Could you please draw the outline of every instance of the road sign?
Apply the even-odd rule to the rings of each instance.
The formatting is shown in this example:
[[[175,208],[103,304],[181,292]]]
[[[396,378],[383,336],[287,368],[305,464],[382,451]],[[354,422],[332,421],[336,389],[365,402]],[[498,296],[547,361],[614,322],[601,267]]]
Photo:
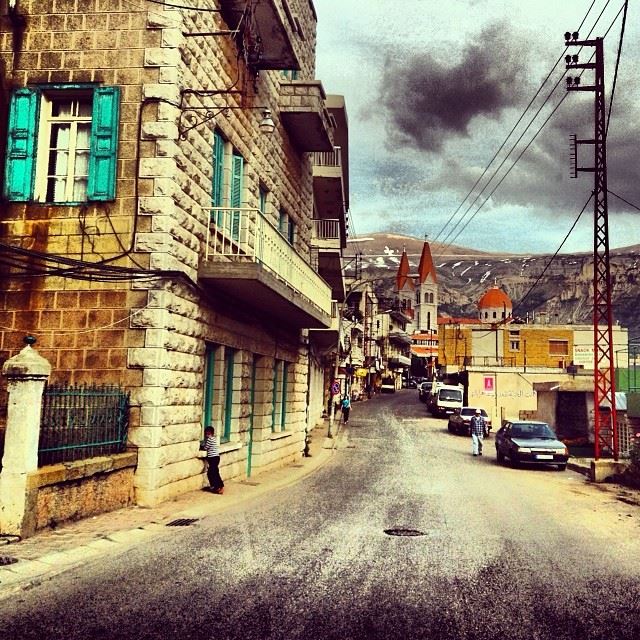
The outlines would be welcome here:
[[[340,393],[340,382],[338,381],[334,381],[331,386],[331,394],[336,395]]]

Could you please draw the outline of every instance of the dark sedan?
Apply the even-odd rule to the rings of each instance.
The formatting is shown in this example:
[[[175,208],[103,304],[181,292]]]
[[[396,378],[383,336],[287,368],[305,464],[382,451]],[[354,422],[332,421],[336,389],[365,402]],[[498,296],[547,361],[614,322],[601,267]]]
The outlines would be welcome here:
[[[547,423],[535,421],[514,421],[506,423],[496,434],[495,444],[498,463],[502,463],[507,457],[514,467],[522,463],[531,464],[556,465],[561,472],[566,469],[567,461],[569,456],[567,447],[560,441]]]
[[[450,416],[448,422],[448,431],[460,435],[470,435],[470,426],[471,418],[475,415],[476,409],[480,409],[481,414],[485,419],[487,430],[487,437],[492,429],[491,420],[484,409],[477,407],[461,407],[463,408]]]

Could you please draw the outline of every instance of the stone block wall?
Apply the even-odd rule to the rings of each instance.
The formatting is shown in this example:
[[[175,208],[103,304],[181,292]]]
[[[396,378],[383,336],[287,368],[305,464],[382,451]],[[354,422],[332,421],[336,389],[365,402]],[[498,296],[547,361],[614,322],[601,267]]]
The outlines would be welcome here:
[[[28,20],[21,52],[13,54],[13,35],[6,20],[0,28],[0,54],[6,88],[42,83],[101,83],[121,86],[117,187],[115,202],[68,206],[9,204],[0,226],[0,242],[83,261],[164,272],[158,280],[103,282],[50,275],[27,280],[0,276],[0,360],[16,353],[25,332],[37,335],[39,352],[53,364],[52,381],[119,383],[132,391],[130,442],[138,448],[138,464],[134,480],[137,503],[149,505],[203,485],[204,477],[198,446],[201,436],[206,343],[213,343],[237,349],[232,440],[223,446],[222,471],[228,478],[246,473],[250,422],[248,374],[255,355],[260,358],[258,394],[253,419],[253,468],[256,472],[301,455],[306,417],[306,353],[297,330],[284,329],[254,313],[243,314],[218,291],[197,285],[210,216],[214,126],[245,159],[242,207],[258,207],[260,188],[268,192],[266,217],[276,226],[281,209],[296,223],[295,250],[308,260],[312,212],[312,176],[310,158],[293,147],[277,115],[282,75],[277,71],[262,71],[254,78],[243,63],[237,44],[229,37],[184,35],[195,32],[218,31],[226,28],[219,14],[179,10],[142,3],[139,7],[123,0],[84,2],[77,0],[42,0],[23,4]],[[310,0],[289,2],[297,32],[297,48],[303,53],[301,79],[313,81],[315,65],[315,14]],[[271,432],[272,399],[268,378],[275,358],[290,362],[286,435]],[[180,137],[187,107],[211,107],[218,115]],[[258,132],[263,107],[271,108],[277,127],[268,138]],[[190,91],[214,90],[222,93],[205,96]]]

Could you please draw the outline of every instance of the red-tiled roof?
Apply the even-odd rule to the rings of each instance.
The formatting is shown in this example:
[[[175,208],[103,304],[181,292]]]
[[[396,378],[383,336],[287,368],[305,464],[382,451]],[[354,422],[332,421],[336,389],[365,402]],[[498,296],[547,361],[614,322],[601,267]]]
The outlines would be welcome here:
[[[512,308],[512,302],[508,295],[501,289],[497,286],[493,286],[481,297],[478,303],[478,309],[489,308],[501,308],[506,307],[510,309]]]
[[[418,270],[418,284],[422,284],[426,279],[428,275],[431,275],[433,283],[436,283],[436,273],[431,254],[429,244],[425,241],[423,245],[422,253]]]
[[[410,267],[406,250],[403,249],[403,252],[401,257],[400,264],[398,269],[397,278],[396,282],[398,291],[402,291],[407,284],[408,284],[410,288],[413,288],[413,282],[409,275]]]

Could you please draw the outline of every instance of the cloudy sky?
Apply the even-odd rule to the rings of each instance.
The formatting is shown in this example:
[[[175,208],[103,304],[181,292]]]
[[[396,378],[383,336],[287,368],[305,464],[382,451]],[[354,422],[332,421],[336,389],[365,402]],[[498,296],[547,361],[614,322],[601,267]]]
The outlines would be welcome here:
[[[313,0],[318,14],[317,74],[328,93],[345,94],[350,127],[351,217],[358,236],[377,231],[394,231],[491,251],[555,252],[580,213],[593,187],[593,173],[580,173],[578,179],[570,179],[569,135],[575,133],[580,138],[593,138],[593,92],[566,93],[564,32],[580,29],[580,37],[605,37],[606,99],[609,104],[621,29],[623,0],[408,0]],[[640,20],[637,3],[630,3],[608,137],[609,190],[640,207],[640,77],[632,62],[640,57]],[[609,195],[610,247],[640,243],[640,212]],[[593,205],[589,205],[561,251],[591,251],[593,247]],[[586,63],[594,48],[570,48]],[[583,166],[592,165],[592,149],[581,147]],[[593,72],[585,71],[581,83],[588,84]],[[560,105],[543,128],[544,123],[562,99]]]

